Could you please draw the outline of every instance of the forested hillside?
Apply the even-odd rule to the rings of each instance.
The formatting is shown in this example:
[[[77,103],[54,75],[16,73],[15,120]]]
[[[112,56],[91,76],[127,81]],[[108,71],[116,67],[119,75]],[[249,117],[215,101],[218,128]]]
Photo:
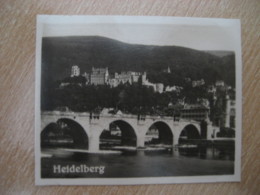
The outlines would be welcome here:
[[[42,49],[42,75],[43,83],[51,83],[64,78],[70,75],[71,66],[75,64],[79,66],[82,72],[90,72],[91,67],[108,67],[110,73],[125,71],[135,71],[142,72],[147,71],[149,79],[153,82],[161,82],[165,84],[180,85],[184,78],[188,77],[194,80],[203,78],[208,84],[213,83],[217,80],[222,79],[231,86],[235,86],[235,56],[233,52],[214,51],[212,54],[208,51],[200,51],[183,47],[171,46],[161,46],[145,45],[129,44],[103,37],[90,36],[84,37],[49,37],[43,38]],[[168,67],[172,70],[170,75],[163,74],[162,70]]]

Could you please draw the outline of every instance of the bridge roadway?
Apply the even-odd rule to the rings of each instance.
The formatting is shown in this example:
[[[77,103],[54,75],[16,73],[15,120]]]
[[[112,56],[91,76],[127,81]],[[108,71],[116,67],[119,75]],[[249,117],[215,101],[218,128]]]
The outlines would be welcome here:
[[[45,111],[41,113],[41,133],[50,123],[56,123],[62,120],[70,120],[80,125],[84,130],[88,137],[89,146],[88,148],[90,152],[94,152],[99,150],[100,136],[104,129],[109,129],[109,125],[112,123],[116,123],[119,127],[124,125],[122,124],[128,124],[128,126],[131,126],[135,133],[136,137],[136,147],[144,147],[145,140],[145,136],[150,127],[154,124],[163,127],[169,127],[172,133],[173,146],[178,144],[179,138],[181,133],[184,128],[190,125],[197,130],[201,136],[201,127],[199,122],[190,120],[191,121],[185,120],[174,121],[172,117],[150,116],[140,116],[128,114],[100,114],[100,115],[88,113],[67,112],[57,111]],[[207,139],[209,139],[213,131],[213,127],[211,125],[207,125]]]

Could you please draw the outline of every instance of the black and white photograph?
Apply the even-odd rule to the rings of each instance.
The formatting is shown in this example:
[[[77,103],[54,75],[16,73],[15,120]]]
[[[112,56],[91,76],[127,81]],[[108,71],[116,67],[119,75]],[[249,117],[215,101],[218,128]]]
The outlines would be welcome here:
[[[133,16],[54,16],[42,15],[37,18],[36,69],[35,152],[36,162],[35,166],[36,184],[41,185],[106,185],[183,183],[240,181],[241,147],[241,115],[242,93],[241,86],[242,78],[240,20],[226,19]]]

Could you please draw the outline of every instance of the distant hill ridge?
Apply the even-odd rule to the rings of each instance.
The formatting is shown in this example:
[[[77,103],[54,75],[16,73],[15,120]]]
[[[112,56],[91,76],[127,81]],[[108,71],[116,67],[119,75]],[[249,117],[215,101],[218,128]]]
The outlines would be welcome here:
[[[177,46],[158,46],[152,45],[130,44],[108,38],[96,36],[72,36],[70,37],[45,37],[42,41],[42,78],[43,83],[50,84],[54,81],[58,80],[70,75],[71,66],[75,64],[79,66],[82,72],[90,72],[91,67],[108,67],[110,73],[125,71],[135,71],[142,72],[146,71],[149,74],[153,75],[152,79],[156,78],[156,74],[161,74],[162,70],[170,67],[171,71],[171,76],[175,78],[176,82],[181,78],[188,77],[194,80],[204,78],[206,82],[211,83],[221,79],[230,85],[235,86],[235,56],[233,52],[225,51],[203,51]]]

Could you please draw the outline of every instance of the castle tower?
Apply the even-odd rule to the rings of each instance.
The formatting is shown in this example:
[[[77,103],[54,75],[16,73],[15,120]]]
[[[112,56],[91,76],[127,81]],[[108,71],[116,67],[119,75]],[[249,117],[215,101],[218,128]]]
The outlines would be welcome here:
[[[71,69],[71,77],[78,76],[80,75],[80,69],[77,65],[73,65]]]
[[[147,79],[146,78],[146,73],[145,71],[143,75],[142,73],[142,84],[146,83]]]

